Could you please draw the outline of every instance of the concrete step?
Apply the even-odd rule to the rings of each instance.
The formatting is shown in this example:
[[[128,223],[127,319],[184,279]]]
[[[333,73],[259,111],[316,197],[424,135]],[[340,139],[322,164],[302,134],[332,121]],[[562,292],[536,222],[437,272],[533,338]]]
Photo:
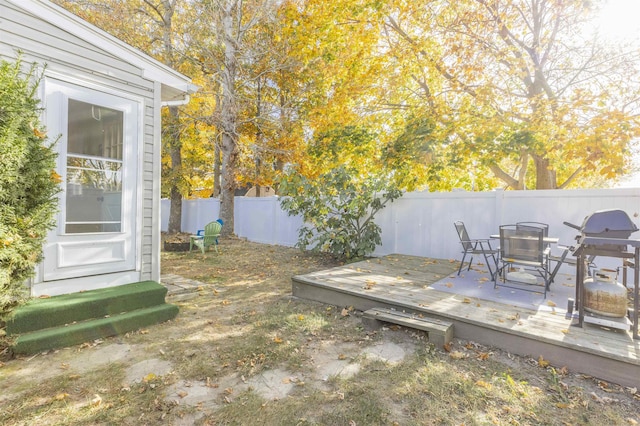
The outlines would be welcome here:
[[[364,325],[371,329],[379,328],[384,323],[391,323],[417,329],[422,330],[427,332],[429,341],[438,347],[442,347],[453,339],[453,324],[450,322],[432,318],[416,314],[408,313],[386,308],[373,308],[363,312],[362,320]]]

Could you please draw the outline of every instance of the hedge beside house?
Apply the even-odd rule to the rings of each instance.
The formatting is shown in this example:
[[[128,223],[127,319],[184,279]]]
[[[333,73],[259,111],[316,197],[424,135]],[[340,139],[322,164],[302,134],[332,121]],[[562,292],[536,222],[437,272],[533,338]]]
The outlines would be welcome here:
[[[56,155],[40,121],[41,110],[36,91],[40,80],[36,74],[37,68],[34,63],[25,73],[19,57],[15,62],[0,61],[0,317],[29,294],[24,282],[34,274],[34,268],[42,259],[43,244],[48,230],[54,226],[54,217],[56,212],[60,178],[55,171]]]

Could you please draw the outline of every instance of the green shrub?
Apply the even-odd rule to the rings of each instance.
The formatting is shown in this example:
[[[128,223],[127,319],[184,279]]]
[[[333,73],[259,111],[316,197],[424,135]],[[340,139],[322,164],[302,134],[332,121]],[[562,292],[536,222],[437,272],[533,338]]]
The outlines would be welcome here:
[[[298,247],[305,249],[310,245],[314,251],[329,252],[337,258],[348,260],[361,258],[372,253],[377,245],[381,244],[381,229],[373,220],[376,213],[385,207],[386,203],[400,197],[402,193],[393,183],[391,177],[383,173],[363,176],[355,170],[340,166],[322,175],[313,181],[297,173],[290,173],[281,180],[279,190],[282,195],[281,206],[290,215],[301,215],[305,221],[299,232]]]
[[[41,261],[43,244],[48,230],[54,226],[54,217],[57,207],[56,195],[59,190],[60,177],[55,173],[56,154],[47,139],[39,118],[41,111],[36,93],[40,79],[35,75],[36,65],[31,66],[27,73],[21,73],[22,62],[20,58],[15,62],[0,61],[0,316],[28,294],[24,281],[33,275],[35,266]]]

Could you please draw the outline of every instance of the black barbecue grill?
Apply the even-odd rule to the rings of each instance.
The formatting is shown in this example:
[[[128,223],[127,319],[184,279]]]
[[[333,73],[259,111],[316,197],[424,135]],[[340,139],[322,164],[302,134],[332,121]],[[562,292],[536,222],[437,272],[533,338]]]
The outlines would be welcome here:
[[[632,266],[634,270],[634,303],[632,315],[632,322],[633,338],[638,340],[639,278],[640,240],[630,238],[631,234],[639,230],[635,224],[623,210],[601,210],[593,213],[585,218],[581,226],[575,225],[565,222],[565,224],[580,231],[580,235],[576,236],[577,244],[572,253],[577,257],[576,276],[576,295],[575,302],[578,307],[579,313],[577,325],[581,327],[584,321],[584,309],[583,305],[584,295],[585,263],[590,256],[622,258],[626,276],[626,267]]]

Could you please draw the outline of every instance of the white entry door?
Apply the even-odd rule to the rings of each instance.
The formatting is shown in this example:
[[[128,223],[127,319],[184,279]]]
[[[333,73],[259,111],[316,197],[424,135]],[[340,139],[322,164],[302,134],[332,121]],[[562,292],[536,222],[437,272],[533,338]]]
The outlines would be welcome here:
[[[57,143],[58,161],[58,173],[61,177],[63,189],[59,196],[59,211],[56,228],[50,232],[44,248],[43,281],[58,280],[134,270],[136,265],[137,157],[139,130],[139,103],[130,99],[47,78],[45,84],[45,105],[47,130],[50,141],[59,135]]]

